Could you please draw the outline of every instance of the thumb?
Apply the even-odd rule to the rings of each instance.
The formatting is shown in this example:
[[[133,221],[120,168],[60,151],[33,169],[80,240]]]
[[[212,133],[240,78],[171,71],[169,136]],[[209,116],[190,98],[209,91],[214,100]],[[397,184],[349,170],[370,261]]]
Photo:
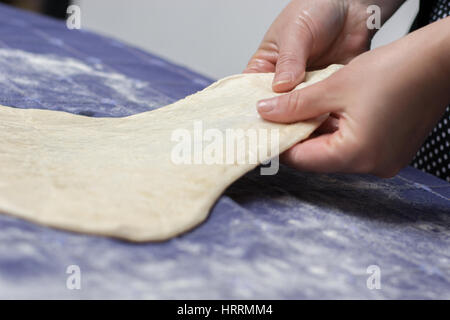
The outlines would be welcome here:
[[[309,57],[310,49],[312,45],[312,38],[308,31],[300,30],[296,29],[285,33],[285,37],[280,45],[279,54],[276,64],[274,80],[273,81],[273,90],[276,92],[283,92],[290,91],[303,81],[305,74],[306,64]]]
[[[353,157],[345,143],[341,132],[337,131],[331,134],[325,134],[315,138],[309,139],[300,143],[283,153],[281,158],[283,162],[301,171],[320,172],[344,172],[349,171],[350,160]]]
[[[278,96],[273,98],[262,100],[257,103],[257,109],[262,118],[273,122],[292,123],[317,117],[323,114],[333,112],[337,112],[339,109],[335,96],[334,90],[329,90],[328,87],[329,80],[327,79],[302,89],[295,90],[290,93]]]

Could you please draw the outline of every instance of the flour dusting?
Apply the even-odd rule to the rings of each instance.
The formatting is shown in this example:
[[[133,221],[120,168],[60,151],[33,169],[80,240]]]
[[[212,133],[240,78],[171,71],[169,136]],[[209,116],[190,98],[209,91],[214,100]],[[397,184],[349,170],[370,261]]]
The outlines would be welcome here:
[[[84,61],[50,54],[37,54],[14,49],[0,48],[0,58],[3,62],[0,77],[0,82],[7,85],[10,93],[15,96],[20,95],[31,101],[29,108],[33,106],[33,100],[36,108],[43,107],[50,109],[56,109],[78,113],[76,109],[84,105],[89,109],[95,109],[98,115],[121,116],[135,112],[126,110],[129,105],[142,111],[148,111],[171,102],[167,97],[153,89],[149,83],[136,79],[130,78],[113,70],[99,59],[92,60],[88,58]],[[8,97],[2,97],[0,103],[8,105]],[[148,98],[149,94],[154,97],[151,102]]]

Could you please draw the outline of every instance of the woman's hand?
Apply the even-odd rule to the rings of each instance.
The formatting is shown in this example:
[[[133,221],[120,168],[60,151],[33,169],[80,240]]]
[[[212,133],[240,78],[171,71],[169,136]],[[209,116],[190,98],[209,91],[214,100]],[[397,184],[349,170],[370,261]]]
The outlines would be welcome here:
[[[260,101],[257,110],[264,119],[277,122],[289,123],[304,120],[328,113],[332,115],[321,127],[317,136],[298,144],[286,152],[282,158],[289,164],[301,170],[321,172],[341,172],[370,173],[383,177],[391,177],[408,164],[443,113],[450,99],[450,17],[419,30],[391,44],[360,55],[330,77],[314,85],[271,99]]]
[[[369,15],[367,9],[369,5],[380,3],[382,10],[382,21],[392,14],[404,0],[302,0],[292,0],[277,18],[267,32],[259,48],[249,62],[244,72],[276,72],[273,84],[274,91],[279,92],[289,91],[303,81],[306,68],[322,68],[334,63],[345,64],[361,53],[369,49],[370,42],[373,32],[367,28],[366,22]]]

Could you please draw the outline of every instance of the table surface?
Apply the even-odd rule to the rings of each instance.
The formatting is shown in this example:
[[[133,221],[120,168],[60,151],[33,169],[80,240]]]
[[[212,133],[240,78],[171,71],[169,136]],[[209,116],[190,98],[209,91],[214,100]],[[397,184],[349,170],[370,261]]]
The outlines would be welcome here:
[[[296,299],[301,298],[450,298],[450,184],[409,167],[393,178],[385,180],[363,175],[331,175],[302,173],[283,167],[276,176],[261,176],[254,170],[232,185],[218,201],[206,222],[182,236],[163,243],[134,244],[112,239],[71,233],[39,226],[5,215],[0,215],[0,298],[226,298]],[[199,90],[211,83],[210,79],[136,48],[86,31],[68,30],[62,22],[0,5],[0,104],[22,108],[37,108],[59,110],[91,116],[124,116],[158,108]],[[79,266],[81,273],[81,290],[69,290],[65,284],[69,276],[66,272],[70,265]],[[367,286],[368,268],[371,264],[380,267],[381,289],[370,290]]]

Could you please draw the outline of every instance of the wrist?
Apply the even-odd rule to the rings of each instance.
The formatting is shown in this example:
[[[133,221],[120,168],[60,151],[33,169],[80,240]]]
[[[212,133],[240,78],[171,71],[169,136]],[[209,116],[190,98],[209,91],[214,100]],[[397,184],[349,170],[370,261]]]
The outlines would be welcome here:
[[[442,68],[441,67],[442,76],[447,85],[450,84],[450,58],[449,60],[450,52],[450,16],[436,23],[436,28],[438,23],[440,26],[440,32],[438,32],[438,45],[437,43],[438,51],[438,60]],[[450,96],[450,87],[447,86],[447,89]]]
[[[450,62],[448,58],[450,51],[450,18],[446,18],[422,28],[412,33],[405,37],[397,43],[398,47],[403,53],[403,61],[404,67],[410,69],[410,81],[417,82],[415,86],[418,92],[422,92],[423,96],[427,97],[426,102],[429,107],[434,106],[442,112],[450,101],[450,90],[449,86],[450,80]]]
[[[421,30],[416,31],[420,42],[424,48],[423,54],[430,69],[431,77],[433,78],[437,93],[443,99],[442,101],[446,106],[450,101],[450,59],[447,58],[450,56],[450,18],[446,18],[431,24]]]

